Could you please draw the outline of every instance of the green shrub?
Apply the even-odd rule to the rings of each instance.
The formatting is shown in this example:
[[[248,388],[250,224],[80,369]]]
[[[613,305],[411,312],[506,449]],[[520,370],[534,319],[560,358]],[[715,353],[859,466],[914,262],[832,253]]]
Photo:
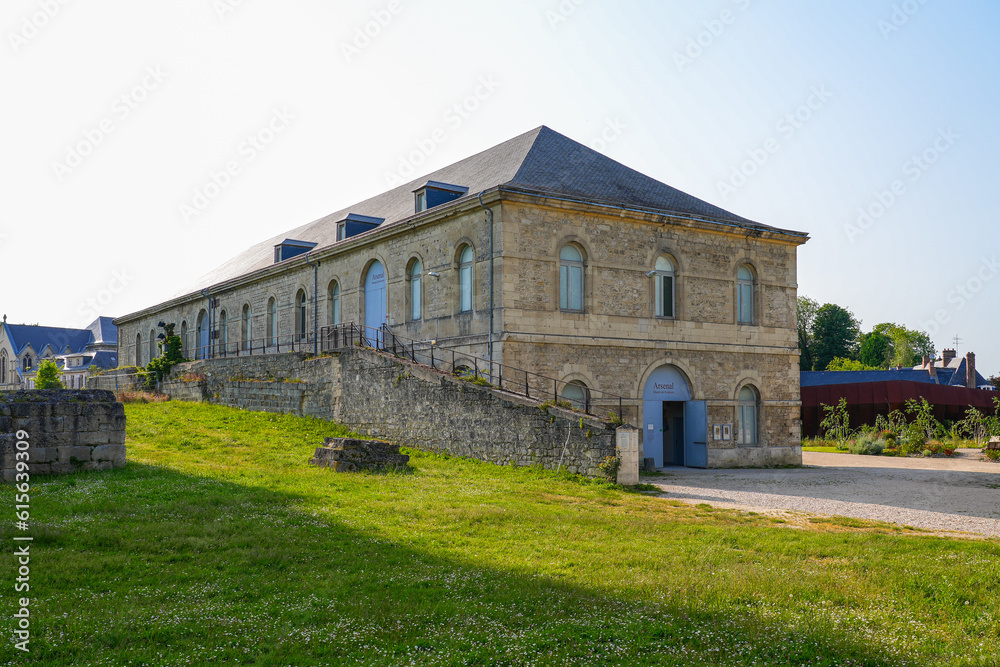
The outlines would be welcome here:
[[[852,454],[865,455],[881,455],[885,447],[885,441],[875,438],[869,434],[863,434],[857,438],[857,440],[851,443],[850,450]]]
[[[612,456],[608,456],[600,463],[598,467],[600,471],[610,482],[617,482],[617,475],[621,465],[621,459],[616,455]]]
[[[35,389],[61,389],[65,387],[59,377],[59,369],[55,362],[48,360],[44,360],[39,365],[35,381]]]

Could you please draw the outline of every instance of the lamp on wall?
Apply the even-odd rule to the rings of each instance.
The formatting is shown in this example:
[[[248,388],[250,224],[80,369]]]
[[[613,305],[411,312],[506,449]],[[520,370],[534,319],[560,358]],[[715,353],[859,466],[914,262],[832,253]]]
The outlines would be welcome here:
[[[654,270],[649,272],[645,275],[648,277],[652,277],[656,275],[657,273],[658,272]]]
[[[440,273],[431,271],[427,271],[426,275],[437,278],[440,278]]]

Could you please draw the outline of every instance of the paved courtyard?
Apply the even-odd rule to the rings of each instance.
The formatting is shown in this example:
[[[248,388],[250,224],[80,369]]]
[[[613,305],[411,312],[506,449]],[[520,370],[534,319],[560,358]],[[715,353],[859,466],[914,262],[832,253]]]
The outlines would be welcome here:
[[[955,458],[903,458],[803,452],[804,468],[780,469],[705,470],[683,468],[664,468],[666,476],[644,477],[641,481],[659,486],[668,498],[694,504],[706,503],[716,507],[771,513],[793,512],[829,516],[841,516],[889,522],[937,531],[958,531],[1000,538],[1000,463],[978,460],[978,450],[959,450]]]

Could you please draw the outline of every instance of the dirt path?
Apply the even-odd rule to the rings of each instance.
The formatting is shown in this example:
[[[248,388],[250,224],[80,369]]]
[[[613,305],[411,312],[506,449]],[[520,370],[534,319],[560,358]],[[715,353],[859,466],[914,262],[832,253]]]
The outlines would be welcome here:
[[[666,497],[694,504],[707,503],[713,506],[770,513],[797,512],[815,515],[842,516],[888,522],[937,531],[956,531],[1000,538],[1000,464],[975,460],[970,451],[961,451],[955,459],[882,457],[808,452],[803,453],[804,468],[788,469],[702,470],[683,468],[667,468],[662,471],[666,476],[643,477],[641,481],[661,487]]]

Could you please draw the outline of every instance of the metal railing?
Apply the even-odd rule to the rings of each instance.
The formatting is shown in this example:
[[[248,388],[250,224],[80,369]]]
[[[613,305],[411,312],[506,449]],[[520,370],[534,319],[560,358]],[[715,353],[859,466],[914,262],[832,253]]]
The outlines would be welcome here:
[[[386,326],[375,328],[351,322],[321,327],[317,341],[311,332],[271,336],[230,343],[215,341],[204,346],[184,347],[182,352],[186,358],[194,360],[227,358],[296,352],[327,353],[358,346],[380,350],[393,355],[472,382],[531,399],[550,402],[555,405],[602,418],[614,418],[638,424],[638,406],[633,399],[554,378],[479,357],[448,347],[407,338],[394,333]],[[584,396],[582,401],[566,399],[561,393],[567,385],[578,385]]]

